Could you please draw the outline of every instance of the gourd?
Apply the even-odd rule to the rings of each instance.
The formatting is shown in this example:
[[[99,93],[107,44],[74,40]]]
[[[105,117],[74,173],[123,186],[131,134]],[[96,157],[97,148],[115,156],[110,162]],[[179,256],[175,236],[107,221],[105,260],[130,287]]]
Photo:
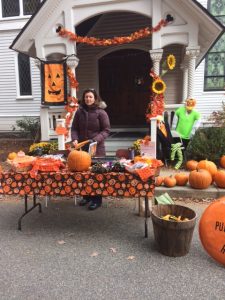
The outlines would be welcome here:
[[[208,170],[201,169],[197,169],[199,170],[194,170],[190,172],[189,177],[189,183],[192,188],[199,189],[204,189],[208,188],[212,181],[212,177]]]
[[[69,153],[67,163],[70,171],[76,171],[80,172],[83,171],[87,171],[91,165],[91,157],[87,152],[83,151],[74,150]]]
[[[174,187],[176,185],[176,181],[175,177],[174,177],[171,175],[164,178],[164,185],[167,187]]]
[[[225,167],[225,155],[222,155],[221,159],[220,157],[220,164],[224,169]]]
[[[176,180],[176,185],[179,186],[185,186],[187,184],[188,180],[188,175],[184,173],[176,173],[178,174],[174,174],[176,175],[174,176]]]
[[[218,187],[223,188],[225,188],[225,171],[223,170],[218,170],[216,174],[214,176],[214,181]]]
[[[155,185],[158,186],[162,185],[162,184],[164,181],[164,177],[160,176],[157,176],[155,180]]]
[[[186,169],[190,171],[196,170],[198,163],[198,162],[194,160],[190,160],[186,162]]]
[[[202,160],[198,163],[197,168],[198,169],[204,169],[208,171],[209,171],[209,172],[212,176],[212,178],[214,178],[214,174],[215,175],[217,171],[217,167],[214,162],[206,160]]]

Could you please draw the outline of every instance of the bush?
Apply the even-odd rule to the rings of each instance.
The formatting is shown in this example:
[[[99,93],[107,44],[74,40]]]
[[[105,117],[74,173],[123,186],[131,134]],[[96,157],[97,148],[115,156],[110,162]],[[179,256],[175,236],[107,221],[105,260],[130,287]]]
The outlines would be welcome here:
[[[22,137],[26,137],[30,138],[36,141],[40,131],[40,120],[38,116],[38,118],[24,117],[23,119],[19,120],[16,121],[16,126],[12,126],[12,130],[14,131],[19,130],[21,134]]]
[[[225,127],[214,127],[210,128],[201,128],[197,130],[195,134],[189,143],[186,152],[187,159],[201,160],[206,159],[210,160],[218,164],[220,157],[225,154]]]

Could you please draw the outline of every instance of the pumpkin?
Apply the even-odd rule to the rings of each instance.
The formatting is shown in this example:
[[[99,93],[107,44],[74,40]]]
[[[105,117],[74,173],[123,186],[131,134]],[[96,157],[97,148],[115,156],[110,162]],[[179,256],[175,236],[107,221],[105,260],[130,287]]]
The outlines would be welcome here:
[[[17,157],[17,153],[15,152],[11,152],[10,154],[9,152],[7,159],[12,160],[16,158]]]
[[[218,170],[216,174],[214,176],[214,181],[218,187],[223,188],[225,188],[225,171],[223,170]]]
[[[225,245],[224,241],[225,227],[225,216],[224,212],[225,202],[225,197],[221,197],[212,203],[206,208],[201,217],[199,224],[199,234],[201,242],[203,246],[207,253],[217,261],[225,266]]]
[[[87,152],[83,151],[74,150],[69,153],[67,161],[69,170],[72,171],[87,171],[91,165],[91,157]]]
[[[202,169],[197,169],[199,170],[194,170],[190,172],[189,177],[189,183],[192,188],[199,189],[204,189],[208,188],[212,181],[212,177],[208,170]]]
[[[157,176],[155,180],[155,185],[158,186],[162,185],[162,184],[164,181],[164,177],[160,176]]]
[[[194,160],[190,160],[186,162],[186,169],[190,171],[195,170],[196,170],[198,163],[198,162]]]
[[[171,175],[164,178],[164,185],[167,187],[174,187],[176,185],[176,181],[175,177],[174,177]]]
[[[176,185],[179,186],[184,186],[186,185],[188,181],[188,176],[189,178],[188,174],[182,173],[176,173],[178,174],[174,174],[176,175],[174,176],[176,180]]]
[[[225,167],[225,155],[223,155],[220,159],[220,164],[224,169]]]
[[[214,178],[214,174],[215,175],[217,171],[217,167],[214,162],[206,160],[202,160],[198,163],[197,168],[198,169],[204,169],[208,171],[209,171],[209,172],[212,176],[212,178]]]

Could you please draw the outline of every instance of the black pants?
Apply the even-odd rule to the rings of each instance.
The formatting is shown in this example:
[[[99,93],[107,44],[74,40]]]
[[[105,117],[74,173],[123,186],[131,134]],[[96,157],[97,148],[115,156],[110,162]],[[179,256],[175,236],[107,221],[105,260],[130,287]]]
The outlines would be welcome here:
[[[94,203],[101,204],[102,202],[102,196],[101,195],[91,196],[85,195],[87,196],[83,196],[84,199],[92,201]]]

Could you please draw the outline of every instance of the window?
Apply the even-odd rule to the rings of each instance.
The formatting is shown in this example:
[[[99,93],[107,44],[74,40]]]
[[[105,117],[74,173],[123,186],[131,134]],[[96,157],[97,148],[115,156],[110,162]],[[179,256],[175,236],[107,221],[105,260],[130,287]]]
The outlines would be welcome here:
[[[25,96],[32,95],[31,82],[30,63],[30,61],[29,56],[19,53],[18,56],[18,62],[19,80],[19,86],[20,96]]]
[[[210,51],[206,57],[205,64],[205,74],[204,91],[217,91],[224,90],[225,86],[225,46],[224,48],[225,42],[225,33],[222,36]],[[225,25],[225,0],[208,0],[208,9],[221,23]]]
[[[41,0],[3,0],[1,1],[2,5],[2,17],[10,17],[28,15],[32,15],[36,10]]]

